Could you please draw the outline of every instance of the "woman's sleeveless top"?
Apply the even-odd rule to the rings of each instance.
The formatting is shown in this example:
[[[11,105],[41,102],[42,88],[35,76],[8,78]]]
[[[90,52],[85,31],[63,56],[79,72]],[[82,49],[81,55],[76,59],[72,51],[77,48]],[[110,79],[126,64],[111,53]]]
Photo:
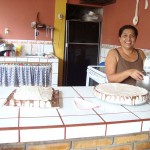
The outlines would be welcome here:
[[[118,60],[116,71],[117,73],[122,72],[129,69],[136,69],[140,71],[143,71],[143,60],[140,54],[139,50],[137,50],[138,57],[136,61],[132,62],[130,62],[126,60],[123,58],[122,57],[117,49],[114,49],[117,51],[119,59]],[[128,78],[121,82],[122,83],[133,85],[136,85],[136,80],[130,77],[128,77]]]

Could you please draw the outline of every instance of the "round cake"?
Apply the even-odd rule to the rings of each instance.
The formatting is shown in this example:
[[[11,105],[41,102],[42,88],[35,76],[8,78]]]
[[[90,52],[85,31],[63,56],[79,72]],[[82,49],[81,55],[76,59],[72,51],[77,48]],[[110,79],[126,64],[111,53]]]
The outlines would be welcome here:
[[[102,83],[104,84],[100,84],[94,87],[94,95],[100,99],[101,100],[106,101],[111,103],[127,105],[138,105],[146,103],[148,99],[148,94],[149,94],[147,90],[143,88],[136,86],[126,84],[118,83]]]

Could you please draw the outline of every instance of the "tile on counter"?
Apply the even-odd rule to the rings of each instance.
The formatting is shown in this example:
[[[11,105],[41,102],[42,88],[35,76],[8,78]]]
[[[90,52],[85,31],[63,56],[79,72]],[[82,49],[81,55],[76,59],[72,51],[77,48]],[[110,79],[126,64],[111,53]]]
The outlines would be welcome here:
[[[74,97],[72,98],[76,97],[80,97],[76,91],[71,87],[66,87],[68,86],[62,87],[60,86],[55,89],[58,90],[59,90],[59,97],[61,98]]]
[[[16,62],[16,57],[4,57],[4,61],[7,62]]]
[[[124,107],[132,112],[137,112],[140,111],[138,112],[145,111],[150,111],[150,104],[146,103],[142,105],[130,106],[124,106]]]
[[[18,127],[18,118],[5,118],[1,119],[0,117],[0,128],[10,128],[11,129],[13,127]]]
[[[138,112],[132,112],[141,119],[150,119],[150,111],[143,111],[145,110]]]
[[[0,109],[3,105],[4,107],[5,101],[6,103],[6,98],[0,98]]]
[[[18,116],[19,108],[17,107],[6,106],[2,106],[1,108],[0,106],[0,118],[18,118]]]
[[[48,59],[43,57],[42,57],[38,60],[41,62],[48,62]]]
[[[74,90],[82,97],[95,97],[94,94],[93,88],[95,88],[93,86],[89,86],[85,88],[85,86],[73,86]]]
[[[141,130],[144,131],[150,131],[150,104],[142,104],[144,105],[132,106],[125,106],[125,108],[129,110],[134,114],[140,119],[141,119],[142,123],[142,125]]]
[[[64,139],[64,133],[65,129],[63,127],[61,128],[53,128],[37,129],[20,130],[20,142],[26,142],[41,141],[56,140],[60,140]]]
[[[138,121],[140,122],[131,122],[121,123],[111,124],[107,124],[106,136],[115,135],[125,134],[134,133],[141,132],[141,126],[142,122]]]
[[[37,57],[28,57],[27,60],[29,62],[39,62],[40,58],[39,57],[35,58]]]
[[[50,64],[50,62],[57,63],[58,63],[58,58],[57,57],[53,55],[52,57],[48,58],[48,60],[47,60]]]
[[[92,137],[101,136],[105,136],[105,133],[106,125],[91,125],[87,126],[82,126],[70,127],[66,127],[66,139],[75,138],[79,138]]]
[[[123,113],[117,113],[113,114],[115,113],[111,114],[112,113],[108,114],[102,114],[101,116],[107,123],[110,122],[114,122],[114,123],[118,121],[120,122],[124,121],[123,122],[133,121],[138,120],[140,119],[135,115],[131,113],[127,113],[125,112]]]
[[[143,121],[142,126],[142,131],[149,131],[150,133],[150,120],[146,121]]]
[[[78,116],[62,116],[62,119],[65,125],[81,125],[94,124],[92,125],[96,124],[100,124],[105,122],[97,115],[80,115]]]
[[[20,118],[20,121],[19,126],[22,127],[30,127],[30,128],[38,126],[40,127],[49,126],[54,126],[63,125],[62,121],[61,121],[60,117],[29,117],[31,118],[27,117],[25,118]]]
[[[76,115],[83,115],[96,114],[92,109],[86,110],[84,110],[78,109],[74,102],[74,98],[64,98],[59,100],[64,103],[61,104],[62,107],[58,109],[59,112],[61,116],[70,116],[73,115],[71,116]]]
[[[33,108],[23,107],[21,108],[20,109],[20,117],[51,117],[49,116],[54,117],[58,116],[57,117],[59,116],[58,113],[55,108]]]
[[[17,143],[19,141],[18,134],[18,130],[6,130],[4,131],[0,131],[0,143]]]
[[[135,115],[129,112],[128,113],[126,112],[119,112],[121,113],[109,114],[102,114],[101,117],[106,121],[107,127],[106,135],[112,135],[127,134],[132,133],[141,132],[142,121]]]
[[[0,87],[0,98],[6,98],[10,95],[9,94],[13,93],[11,92],[17,88],[18,87],[9,86],[11,87]]]
[[[94,108],[95,111],[99,114],[103,114],[108,113],[106,114],[111,113],[117,113],[126,112],[130,112],[128,110],[123,107],[123,106],[107,102],[103,101],[98,98],[84,98],[84,100],[86,100],[98,105],[99,105],[99,108]]]
[[[16,57],[16,61],[19,62],[27,62],[27,57]]]

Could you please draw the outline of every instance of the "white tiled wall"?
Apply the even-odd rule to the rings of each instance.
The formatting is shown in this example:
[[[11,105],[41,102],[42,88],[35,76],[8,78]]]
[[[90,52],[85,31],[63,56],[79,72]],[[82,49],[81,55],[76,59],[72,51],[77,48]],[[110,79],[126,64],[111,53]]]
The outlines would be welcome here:
[[[102,46],[100,52],[100,62],[105,62],[106,57],[110,49],[112,49],[118,47],[117,45],[116,45],[102,44]]]
[[[106,57],[109,51],[110,50],[114,48],[120,47],[117,45],[112,45],[106,44],[102,44],[102,46],[100,52],[100,62],[105,62]],[[142,50],[143,50],[146,55],[148,55],[149,54],[150,56],[150,50],[146,49],[138,48]]]
[[[13,46],[17,47],[19,44],[22,48],[22,52],[21,56],[32,55],[43,55],[44,53],[47,54],[53,54],[54,52],[53,48],[53,44],[52,41],[48,41],[32,40],[17,40],[5,39],[6,44],[7,43],[11,43],[15,45]]]

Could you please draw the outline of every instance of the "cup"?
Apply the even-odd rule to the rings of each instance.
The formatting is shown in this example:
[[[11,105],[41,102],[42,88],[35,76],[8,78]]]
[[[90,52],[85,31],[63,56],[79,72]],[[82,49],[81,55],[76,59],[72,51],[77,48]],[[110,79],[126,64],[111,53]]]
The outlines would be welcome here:
[[[150,90],[150,75],[145,75],[144,74],[143,79],[144,80],[136,81],[136,86],[137,86],[147,89],[149,92]]]

